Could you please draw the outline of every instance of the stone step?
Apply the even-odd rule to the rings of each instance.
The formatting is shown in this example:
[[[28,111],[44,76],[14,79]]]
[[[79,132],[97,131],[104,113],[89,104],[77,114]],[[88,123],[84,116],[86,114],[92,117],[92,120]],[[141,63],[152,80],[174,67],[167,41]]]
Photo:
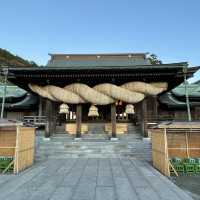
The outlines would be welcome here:
[[[54,159],[74,158],[111,158],[128,157],[135,158],[143,160],[148,160],[146,161],[151,162],[151,155],[143,154],[124,153],[118,154],[114,153],[116,154],[108,153],[110,154],[104,154],[92,153],[88,154],[83,153],[77,154],[78,153],[74,154],[63,154],[57,153],[59,154],[54,153],[56,154],[44,155],[36,156],[36,160]]]
[[[38,143],[40,146],[52,147],[61,146],[71,147],[76,146],[74,147],[88,146],[90,148],[95,147],[93,148],[98,148],[102,147],[103,148],[108,147],[112,147],[129,148],[143,148],[150,147],[152,146],[148,143],[140,141],[138,142],[134,141],[136,142],[115,141],[105,141],[99,142],[101,141],[95,142],[87,141],[83,141],[75,142],[77,141],[65,142],[49,141],[46,141]]]
[[[43,154],[49,155],[56,154],[88,154],[92,153],[99,154],[131,154],[139,154],[150,155],[151,153],[151,151],[149,150],[145,150],[141,151],[137,150],[132,151],[130,150],[117,150],[99,149],[86,149],[78,150],[72,149],[68,150],[64,149],[48,149],[48,151],[45,150],[47,149],[37,149],[39,150],[35,153],[40,155]]]
[[[47,150],[57,150],[70,151],[72,150],[77,151],[92,150],[105,151],[103,150],[110,151],[135,151],[140,152],[141,150],[141,152],[149,150],[151,150],[151,148],[149,147],[141,148],[137,147],[127,148],[129,147],[125,147],[121,148],[123,147],[109,146],[105,146],[105,147],[103,146],[99,147],[91,146],[93,147],[89,146],[56,146],[58,147],[50,146],[41,146],[37,149],[42,150],[42,149]]]
[[[44,145],[48,144],[57,145],[62,145],[66,144],[70,145],[95,145],[93,146],[100,145],[105,145],[103,146],[116,144],[127,145],[150,145],[150,142],[141,140],[142,139],[135,139],[134,137],[134,140],[128,139],[120,139],[116,141],[112,141],[108,139],[104,140],[105,139],[82,139],[77,141],[73,139],[51,139],[47,141],[43,139],[36,139],[36,143],[39,144]]]
[[[81,142],[87,141],[91,142],[90,141],[98,142],[98,141],[100,142],[107,141],[105,142],[109,141],[110,136],[108,135],[83,135],[81,138]],[[51,137],[50,141],[63,142],[74,141],[75,136],[69,135],[65,135],[67,136],[55,136]],[[141,139],[141,137],[136,135],[130,135],[126,134],[128,135],[117,135],[117,137],[118,137],[120,141],[140,141]],[[41,137],[37,140],[40,142],[43,142],[44,138],[45,137]]]
[[[144,154],[148,155],[151,154],[151,149],[139,150],[135,149],[129,150],[106,149],[93,149],[89,148],[85,149],[57,149],[52,149],[38,148],[40,149],[36,150],[36,154],[54,154],[56,152],[61,154],[72,153],[70,154],[83,153],[96,153],[107,154],[112,153],[116,154],[121,153],[140,154]]]
[[[104,129],[105,124],[101,124],[95,123],[97,124],[90,124],[89,131],[87,134],[82,135],[81,140],[74,141],[75,135],[70,135],[65,132],[60,132],[60,134],[56,134],[51,137],[50,140],[45,140],[41,136],[37,137],[36,142],[36,159],[57,158],[77,158],[81,157],[86,158],[107,158],[126,157],[130,157],[139,158],[147,160],[151,160],[151,145],[150,141],[141,140],[143,139],[140,133],[139,127],[137,127],[132,124],[128,124],[128,129],[127,134],[118,135],[116,136],[120,139],[116,141],[111,141],[110,139],[111,135],[105,134]]]
[[[144,152],[151,152],[151,148],[149,147],[144,148],[134,147],[130,148],[126,147],[117,147],[113,146],[99,147],[77,146],[59,146],[55,147],[51,146],[47,147],[45,146],[41,146],[35,151],[40,152],[42,152],[43,151],[48,153],[58,151],[61,153],[70,152],[70,153],[85,152],[104,152],[102,153],[111,152],[116,152],[114,153],[123,152],[139,152],[137,153]]]
[[[95,151],[81,152],[68,152],[62,153],[58,151],[53,151],[55,152],[46,153],[48,152],[42,152],[38,154],[36,154],[37,157],[41,157],[54,155],[55,157],[55,155],[59,156],[60,154],[60,156],[65,155],[69,155],[69,154],[73,155],[77,154],[78,155],[86,155],[90,156],[90,154],[102,155],[103,158],[103,156],[112,155],[110,154],[115,155],[113,154],[118,155],[123,155],[142,156],[148,158],[152,159],[151,158],[151,153],[142,152],[138,153],[140,152],[116,152],[118,153],[114,152],[105,152],[107,153],[103,152],[104,153]]]
[[[146,161],[150,162],[152,161],[151,154],[141,154],[135,153],[137,154],[129,153],[123,153],[119,154],[113,153],[102,154],[96,153],[67,153],[63,154],[57,153],[52,154],[54,153],[48,155],[46,154],[40,154],[35,156],[35,160],[41,160],[50,159],[69,158],[109,158],[126,157],[137,158],[143,160],[148,160]]]
[[[77,157],[80,157],[82,155],[90,157],[92,155],[99,155],[99,157],[109,157],[111,155],[128,155],[134,157],[140,157],[140,156],[144,158],[148,158],[151,159],[151,154],[143,153],[139,153],[125,152],[121,152],[117,153],[113,152],[104,153],[94,152],[78,152],[72,153],[68,152],[64,153],[56,152],[47,153],[43,152],[45,153],[36,154],[36,157],[41,157],[41,158],[43,157],[56,156],[60,157],[65,156],[63,157],[68,156],[73,156],[77,155]]]
[[[129,144],[143,144],[147,143],[143,141],[139,138],[121,138],[120,136],[119,140],[115,141],[111,141],[110,139],[96,138],[83,138],[78,141],[77,141],[73,138],[52,138],[48,141],[47,142],[44,138],[36,139],[36,142],[40,144],[52,144],[61,145],[65,143],[72,144],[84,144],[82,143],[89,144],[94,143],[107,145],[108,144],[115,144],[119,143],[124,144],[122,143]]]
[[[105,134],[105,123],[88,123],[88,133],[91,134]],[[132,123],[127,123],[128,125],[128,131],[126,132],[131,133],[137,134],[140,133],[140,127],[138,126],[136,126]],[[56,133],[66,133],[65,130],[65,125],[61,125],[63,126],[57,126],[56,129]]]
[[[50,153],[44,153],[36,154],[36,158],[40,158],[51,157],[51,156],[56,158],[66,157],[83,157],[81,156],[88,157],[93,157],[94,155],[100,157],[104,158],[105,157],[115,157],[120,155],[123,156],[128,156],[140,158],[143,158],[151,160],[151,154],[143,153],[139,153],[123,152],[116,153],[112,152],[105,153],[93,152],[80,152],[72,153],[68,152],[60,154],[62,153],[59,152],[54,152]]]

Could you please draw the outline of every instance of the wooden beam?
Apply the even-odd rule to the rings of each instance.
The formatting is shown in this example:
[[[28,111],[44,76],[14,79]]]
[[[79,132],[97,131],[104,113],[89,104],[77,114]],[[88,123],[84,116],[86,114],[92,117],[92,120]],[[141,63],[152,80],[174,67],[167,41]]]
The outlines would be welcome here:
[[[82,105],[81,104],[77,104],[76,109],[76,138],[80,138],[81,136],[81,129],[82,115]]]
[[[158,118],[158,105],[157,96],[153,96],[152,98],[153,100],[152,104],[153,102],[153,116],[152,116],[154,121],[155,119],[157,122]]]
[[[142,101],[141,105],[142,103],[141,108],[141,128],[143,136],[144,137],[148,137],[147,122],[148,122],[147,117],[147,100],[146,98]]]
[[[39,97],[39,103],[38,116],[42,116],[42,109],[43,111],[42,104],[42,99],[43,99],[40,95]]]
[[[52,134],[53,132],[52,128],[53,126],[52,127],[53,119],[52,105],[52,101],[48,99],[46,99],[45,111],[47,120],[47,123],[45,129],[45,137],[49,138]]]
[[[112,132],[112,138],[116,138],[116,105],[115,104],[111,104],[111,118]]]

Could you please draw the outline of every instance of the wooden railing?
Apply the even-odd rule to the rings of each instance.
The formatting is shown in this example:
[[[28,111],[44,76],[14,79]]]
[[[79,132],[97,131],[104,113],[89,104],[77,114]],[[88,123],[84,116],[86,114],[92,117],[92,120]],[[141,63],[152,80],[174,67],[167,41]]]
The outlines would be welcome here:
[[[27,124],[37,126],[45,126],[47,124],[47,120],[46,116],[24,116],[23,121],[26,125]]]

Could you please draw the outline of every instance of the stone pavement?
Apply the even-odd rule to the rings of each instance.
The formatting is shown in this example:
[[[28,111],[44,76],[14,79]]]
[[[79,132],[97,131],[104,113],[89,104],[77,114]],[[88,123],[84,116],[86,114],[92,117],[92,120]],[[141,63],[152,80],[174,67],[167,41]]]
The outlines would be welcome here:
[[[139,159],[123,158],[68,158],[64,159],[50,159],[46,161],[39,161],[32,167],[17,175],[8,175],[0,176],[0,200],[148,200],[189,200],[193,199],[175,185],[169,180],[154,169],[148,162]]]

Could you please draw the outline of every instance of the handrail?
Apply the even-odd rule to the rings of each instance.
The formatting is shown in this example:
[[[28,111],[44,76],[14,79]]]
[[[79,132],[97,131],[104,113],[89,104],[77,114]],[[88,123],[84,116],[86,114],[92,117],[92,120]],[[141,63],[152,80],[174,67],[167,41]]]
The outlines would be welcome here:
[[[24,116],[23,121],[25,123],[27,123],[35,125],[43,125],[47,124],[47,117],[45,116]]]

